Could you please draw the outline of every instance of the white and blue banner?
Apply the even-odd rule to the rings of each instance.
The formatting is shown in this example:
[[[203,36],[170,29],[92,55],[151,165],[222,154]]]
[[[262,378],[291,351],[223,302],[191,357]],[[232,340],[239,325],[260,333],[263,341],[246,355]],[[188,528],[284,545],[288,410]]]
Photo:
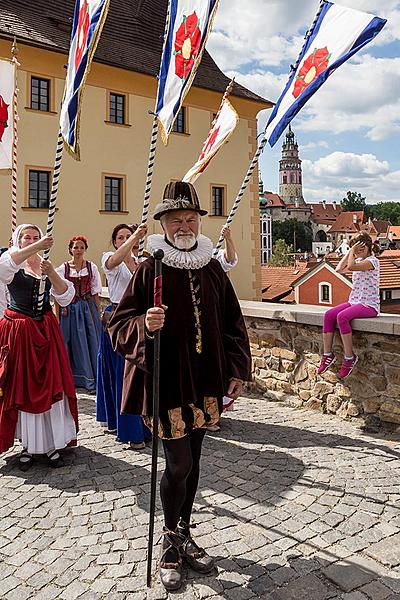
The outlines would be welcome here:
[[[73,22],[66,80],[65,92],[60,115],[60,129],[67,148],[74,157],[79,160],[79,130],[82,94],[84,86],[108,11],[110,0],[76,0],[74,17]]]
[[[0,169],[12,169],[12,151],[14,139],[13,103],[15,90],[16,67],[15,64],[8,60],[0,60]]]
[[[167,144],[175,119],[190,88],[201,60],[217,9],[219,0],[169,0],[169,4],[166,30],[160,70],[158,92],[156,104],[156,115],[164,144]]]
[[[382,29],[387,21],[371,14],[348,8],[329,2],[325,2],[314,28],[299,58],[296,70],[292,73],[286,86],[275,106],[266,127],[265,135],[271,147],[275,144],[290,122],[312,96],[336,69],[372,40]]]

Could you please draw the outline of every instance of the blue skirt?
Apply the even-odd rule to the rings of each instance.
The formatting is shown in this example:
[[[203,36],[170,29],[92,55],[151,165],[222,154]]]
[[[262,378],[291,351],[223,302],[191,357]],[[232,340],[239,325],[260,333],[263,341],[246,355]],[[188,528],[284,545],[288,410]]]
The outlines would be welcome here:
[[[69,305],[65,308],[60,308],[60,325],[67,348],[74,380],[76,387],[80,387],[93,392],[96,388],[96,379],[97,357],[100,339],[101,325],[97,307],[93,298],[86,300],[79,299],[74,303]]]
[[[113,350],[108,332],[102,329],[97,364],[97,399],[96,418],[98,422],[107,423],[108,430],[117,430],[117,440],[125,443],[129,442],[140,443],[144,441],[145,437],[145,429],[150,436],[150,433],[144,425],[141,417],[134,415],[121,415],[121,404],[124,369],[125,362],[123,357]],[[105,310],[110,313],[112,306],[108,306]]]

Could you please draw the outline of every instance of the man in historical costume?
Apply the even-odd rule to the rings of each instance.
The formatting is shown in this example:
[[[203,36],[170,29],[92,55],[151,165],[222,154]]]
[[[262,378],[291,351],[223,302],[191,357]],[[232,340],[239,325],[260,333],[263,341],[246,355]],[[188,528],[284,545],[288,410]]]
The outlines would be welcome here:
[[[193,569],[203,573],[209,573],[214,567],[214,560],[195,543],[190,533],[192,508],[199,481],[199,467],[202,444],[207,426],[218,422],[224,394],[234,398],[239,397],[244,381],[250,380],[251,362],[248,338],[240,307],[232,286],[218,261],[212,258],[213,244],[208,238],[200,234],[201,216],[208,213],[201,209],[194,186],[183,182],[173,182],[167,185],[162,202],[155,207],[154,219],[160,220],[164,235],[151,235],[148,239],[148,250],[152,253],[158,249],[163,249],[163,308],[153,307],[154,258],[150,258],[140,264],[110,322],[110,331],[114,346],[126,359],[122,412],[142,415],[147,425],[152,428],[152,393],[153,337],[156,330],[161,329],[160,414],[159,436],[162,440],[166,461],[166,468],[161,480],[160,489],[165,524],[160,563],[161,581],[168,590],[177,589],[181,586],[183,558]]]

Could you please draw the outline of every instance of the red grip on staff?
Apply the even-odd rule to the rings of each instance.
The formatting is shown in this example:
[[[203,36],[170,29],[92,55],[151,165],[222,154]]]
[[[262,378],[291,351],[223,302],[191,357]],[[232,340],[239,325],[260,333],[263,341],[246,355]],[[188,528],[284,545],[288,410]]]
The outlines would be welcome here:
[[[162,305],[162,275],[158,275],[158,276],[154,278],[154,306],[157,307],[161,307]]]

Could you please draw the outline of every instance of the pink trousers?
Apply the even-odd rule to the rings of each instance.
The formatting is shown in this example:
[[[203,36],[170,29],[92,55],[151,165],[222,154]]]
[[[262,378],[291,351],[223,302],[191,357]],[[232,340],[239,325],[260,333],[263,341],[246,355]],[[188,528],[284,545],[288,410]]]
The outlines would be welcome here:
[[[323,327],[323,333],[331,333],[335,332],[336,322],[341,334],[348,334],[352,332],[350,321],[356,318],[369,318],[377,316],[377,312],[374,308],[365,306],[361,304],[356,304],[344,303],[330,309],[324,314]]]

